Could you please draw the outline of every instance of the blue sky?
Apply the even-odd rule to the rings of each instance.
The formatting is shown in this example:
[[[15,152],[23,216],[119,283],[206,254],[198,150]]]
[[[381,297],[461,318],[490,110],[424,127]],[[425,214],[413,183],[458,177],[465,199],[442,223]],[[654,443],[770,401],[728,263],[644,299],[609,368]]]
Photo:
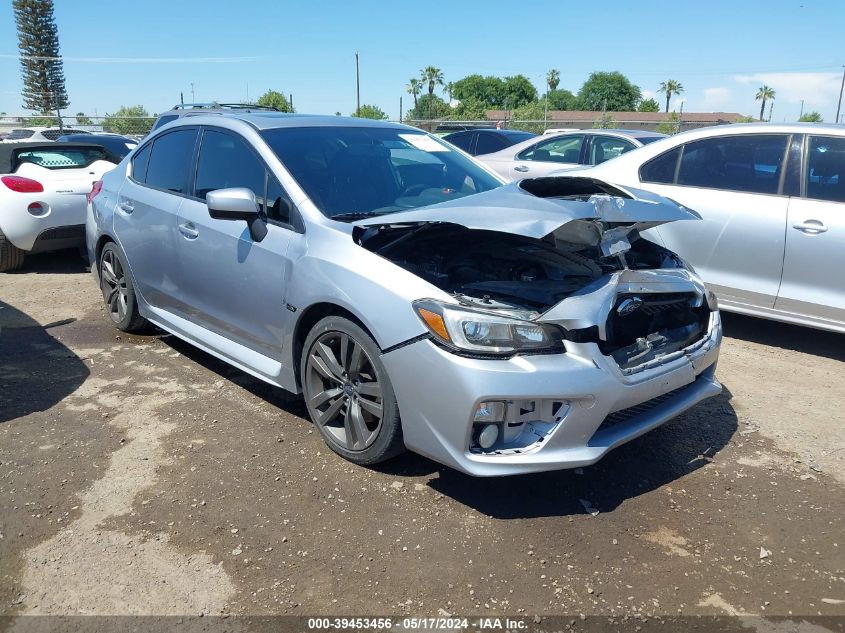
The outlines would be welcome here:
[[[796,120],[804,98],[804,110],[819,110],[827,121],[833,120],[845,56],[841,27],[845,24],[845,1],[695,2],[571,2],[567,1],[451,2],[290,1],[246,0],[236,3],[219,0],[54,0],[72,112],[105,113],[124,105],[143,104],[152,114],[178,103],[180,90],[189,102],[193,81],[196,101],[242,101],[272,88],[292,94],[298,112],[350,114],[355,108],[354,51],[360,51],[362,103],[375,103],[395,119],[403,95],[406,110],[412,98],[403,91],[408,79],[429,63],[442,69],[448,82],[472,73],[501,75],[524,74],[541,90],[549,67],[561,70],[561,87],[576,91],[592,70],[620,70],[652,97],[663,79],[673,78],[685,85],[684,110],[760,113],[754,93],[763,82],[777,89],[773,121]],[[20,97],[21,84],[11,0],[0,0],[0,112],[23,113]]]

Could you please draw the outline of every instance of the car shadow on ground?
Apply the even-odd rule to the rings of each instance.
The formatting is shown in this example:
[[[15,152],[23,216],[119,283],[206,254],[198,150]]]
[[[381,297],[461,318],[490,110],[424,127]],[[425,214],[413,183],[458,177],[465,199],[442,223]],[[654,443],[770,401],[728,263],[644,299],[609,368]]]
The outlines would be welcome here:
[[[755,317],[731,313],[722,312],[724,336],[759,344],[828,358],[834,360],[845,361],[845,337],[840,333],[832,332]]]
[[[34,412],[47,410],[72,393],[86,380],[90,372],[84,361],[49,333],[49,329],[72,322],[71,318],[42,326],[26,314],[0,300],[0,423],[14,420]]]
[[[397,477],[426,479],[431,488],[486,515],[501,519],[511,519],[582,514],[586,512],[582,499],[601,512],[611,512],[626,500],[651,491],[682,478],[709,464],[737,431],[738,421],[731,403],[731,394],[726,388],[721,395],[703,402],[676,419],[611,452],[595,465],[576,471],[566,470],[498,478],[477,478],[466,475],[416,454],[407,453],[371,468],[378,472]],[[161,340],[176,351],[278,408],[302,418],[304,423],[310,424],[303,400],[265,383],[172,336],[162,334]]]
[[[26,256],[22,267],[17,270],[4,273],[9,275],[26,274],[65,274],[84,273],[89,270],[88,262],[82,257],[79,249],[66,249],[63,250]]]

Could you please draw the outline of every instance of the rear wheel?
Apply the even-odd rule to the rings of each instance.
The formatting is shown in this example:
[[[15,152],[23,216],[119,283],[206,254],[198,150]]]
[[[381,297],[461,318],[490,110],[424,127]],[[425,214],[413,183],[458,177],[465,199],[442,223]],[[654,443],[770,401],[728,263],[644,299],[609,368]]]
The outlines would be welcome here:
[[[134,288],[122,254],[115,243],[111,242],[104,246],[99,259],[99,268],[100,284],[106,311],[115,326],[119,329],[126,332],[134,332],[142,329],[149,324],[139,313]]]
[[[23,264],[25,256],[25,252],[12,244],[4,234],[0,230],[0,272],[5,272],[19,269]]]
[[[308,335],[304,347],[300,370],[305,401],[310,417],[330,448],[348,460],[358,464],[367,465],[382,462],[404,451],[404,446],[398,408],[389,378],[380,357],[380,350],[370,336],[358,325],[342,317],[330,316],[319,321]]]

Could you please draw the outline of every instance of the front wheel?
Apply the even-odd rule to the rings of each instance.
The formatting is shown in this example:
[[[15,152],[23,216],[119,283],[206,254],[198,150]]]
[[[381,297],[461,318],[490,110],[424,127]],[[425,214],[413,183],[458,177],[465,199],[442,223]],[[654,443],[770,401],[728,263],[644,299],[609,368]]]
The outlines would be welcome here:
[[[310,417],[330,448],[348,460],[361,465],[369,465],[384,461],[404,451],[404,445],[398,407],[388,375],[380,357],[380,350],[373,340],[360,326],[345,318],[330,316],[319,321],[310,332],[305,342],[300,370],[305,401]]]
[[[115,243],[109,242],[104,246],[99,259],[99,273],[101,290],[103,295],[106,311],[114,325],[120,330],[126,332],[136,332],[146,327],[148,323],[138,312],[137,301],[133,284],[122,254]]]

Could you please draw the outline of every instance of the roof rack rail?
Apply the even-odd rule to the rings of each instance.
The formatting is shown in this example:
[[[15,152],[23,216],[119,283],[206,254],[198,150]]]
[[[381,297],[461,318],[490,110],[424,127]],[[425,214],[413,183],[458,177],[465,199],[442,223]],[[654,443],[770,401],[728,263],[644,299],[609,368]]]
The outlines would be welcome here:
[[[236,103],[184,103],[173,106],[172,110],[201,109],[222,109],[245,110],[278,111],[276,107],[252,104]]]

